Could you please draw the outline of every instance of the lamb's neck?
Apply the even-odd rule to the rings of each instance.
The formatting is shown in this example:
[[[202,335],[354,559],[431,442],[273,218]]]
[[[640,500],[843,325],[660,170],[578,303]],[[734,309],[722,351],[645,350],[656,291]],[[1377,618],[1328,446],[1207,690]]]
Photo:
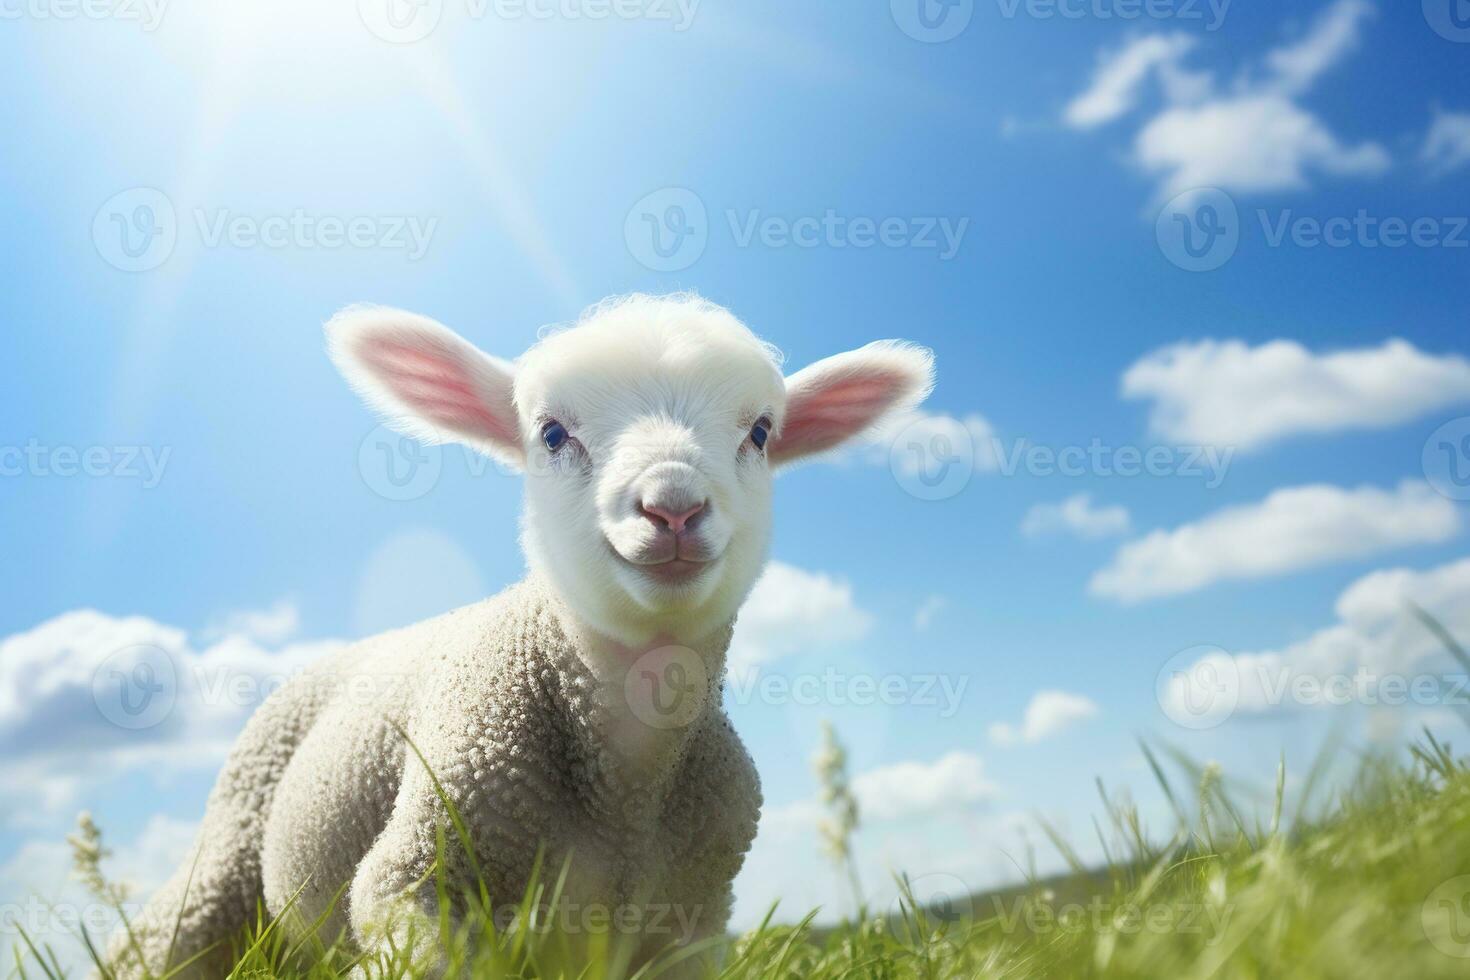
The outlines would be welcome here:
[[[595,681],[597,708],[586,731],[593,744],[589,746],[619,784],[634,798],[653,804],[677,773],[693,739],[699,737],[713,712],[718,712],[731,626],[727,625],[708,636],[689,639],[662,633],[638,644],[626,644],[587,629],[578,630],[577,647]]]

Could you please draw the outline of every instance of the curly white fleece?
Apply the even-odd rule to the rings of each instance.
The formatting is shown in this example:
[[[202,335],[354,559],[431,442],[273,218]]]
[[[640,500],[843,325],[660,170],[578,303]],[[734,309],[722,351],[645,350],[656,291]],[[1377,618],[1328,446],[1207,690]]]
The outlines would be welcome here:
[[[445,809],[423,765],[407,749],[398,728],[417,746],[470,829],[481,873],[497,905],[514,905],[525,890],[540,841],[554,869],[563,855],[574,855],[566,899],[571,907],[662,909],[669,924],[649,946],[720,933],[729,917],[732,881],[755,834],[761,802],[757,773],[719,704],[718,691],[729,628],[692,650],[707,664],[708,691],[691,723],[670,729],[652,769],[614,749],[607,732],[623,723],[623,685],[599,679],[577,654],[565,611],[551,591],[534,577],[495,597],[353,645],[278,690],[253,717],[219,776],[200,832],[198,863],[186,863],[153,899],[133,930],[151,969],[160,973],[172,938],[175,964],[232,935],[254,916],[258,899],[277,912],[297,893],[298,922],[316,920],[344,884],[350,886],[321,933],[368,938],[400,893],[415,891],[426,916],[437,908],[429,873],[436,855],[435,828],[449,826]],[[123,936],[113,951],[124,977],[140,973]],[[191,973],[201,977],[224,975],[228,957],[224,949]],[[451,833],[448,855],[455,874],[469,874]]]
[[[637,929],[640,959],[667,943],[718,934],[729,920],[732,881],[754,836],[761,800],[757,774],[719,704],[725,655],[737,610],[760,571],[769,539],[772,471],[781,465],[827,451],[918,402],[932,385],[932,357],[913,345],[885,341],[824,359],[783,380],[773,351],[728,312],[695,296],[632,297],[597,305],[572,328],[546,336],[514,364],[489,356],[428,317],[374,306],[346,309],[328,324],[329,351],[346,378],[402,432],[465,443],[527,471],[524,540],[532,572],[526,581],[489,600],[351,646],[283,687],[259,709],[236,744],[209,800],[193,863],[180,868],[131,930],[152,973],[221,944],[191,972],[207,977],[225,973],[229,943],[258,910],[277,917],[297,895],[289,929],[326,917],[321,936],[372,948],[387,922],[432,924],[440,912],[430,872],[446,812],[430,773],[465,820],[479,871],[500,908],[521,900],[539,848],[553,870],[571,858],[565,904],[604,915],[657,907],[672,912],[680,928]],[[110,951],[124,979],[145,969],[126,935]],[[446,853],[455,892],[474,876],[458,845]],[[668,693],[682,698],[673,724],[654,702]],[[544,439],[552,420],[566,432],[559,448]],[[658,515],[688,511],[677,529]],[[407,750],[404,735],[425,755],[423,764]]]

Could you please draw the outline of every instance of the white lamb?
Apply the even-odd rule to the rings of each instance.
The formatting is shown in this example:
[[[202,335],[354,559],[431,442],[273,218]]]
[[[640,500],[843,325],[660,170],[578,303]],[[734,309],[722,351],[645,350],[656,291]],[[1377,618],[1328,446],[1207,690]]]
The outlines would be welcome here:
[[[213,947],[189,975],[223,976],[222,952],[262,904],[274,916],[296,895],[296,925],[326,916],[320,935],[368,948],[415,918],[434,936],[436,832],[449,823],[433,777],[463,817],[480,874],[496,903],[515,904],[526,888],[540,846],[553,873],[569,857],[568,907],[672,909],[685,927],[642,937],[641,958],[668,942],[721,934],[728,921],[733,880],[754,837],[761,800],[757,774],[720,705],[725,655],[736,613],[763,565],[769,539],[772,470],[831,449],[921,401],[931,386],[931,355],[907,343],[881,342],[827,358],[783,380],[777,354],[724,309],[694,297],[637,295],[594,306],[574,327],[547,335],[513,365],[488,356],[430,318],[387,308],[349,307],[326,324],[330,356],[355,389],[397,429],[424,440],[461,442],[527,473],[523,532],[528,578],[493,598],[353,645],[282,688],[256,712],[229,757],[208,802],[193,861],[185,863],[134,924],[135,947],[121,936],[110,953],[121,975],[155,973]],[[476,873],[450,831],[445,853],[454,894]]]

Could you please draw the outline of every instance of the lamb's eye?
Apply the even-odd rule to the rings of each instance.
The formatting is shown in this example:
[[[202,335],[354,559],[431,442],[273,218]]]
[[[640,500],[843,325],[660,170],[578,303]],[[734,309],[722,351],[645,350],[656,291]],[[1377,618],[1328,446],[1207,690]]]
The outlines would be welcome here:
[[[550,451],[555,452],[568,440],[569,434],[564,426],[556,420],[550,420],[543,426],[541,434],[545,444]]]
[[[763,451],[770,435],[772,423],[769,418],[762,417],[752,428],[750,435],[751,442],[758,450]]]

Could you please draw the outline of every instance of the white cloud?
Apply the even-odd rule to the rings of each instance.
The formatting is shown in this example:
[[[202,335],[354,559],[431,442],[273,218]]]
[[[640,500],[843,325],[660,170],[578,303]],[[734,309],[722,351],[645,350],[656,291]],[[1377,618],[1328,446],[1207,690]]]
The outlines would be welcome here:
[[[1142,87],[1155,67],[1176,63],[1196,45],[1194,39],[1184,34],[1150,35],[1136,38],[1120,49],[1101,57],[1090,87],[1074,99],[1064,110],[1064,121],[1070,126],[1086,129],[1110,122],[1134,109]]]
[[[744,671],[784,656],[812,650],[829,649],[857,641],[867,634],[872,624],[872,617],[854,602],[851,585],[820,572],[811,572],[777,561],[771,561],[738,615],[728,660],[732,671]]]
[[[1131,525],[1129,511],[1121,505],[1101,507],[1094,504],[1091,493],[1078,493],[1059,503],[1033,505],[1023,518],[1021,529],[1023,534],[1035,536],[1061,532],[1069,532],[1081,538],[1094,539],[1127,533]]]
[[[859,775],[851,783],[862,814],[868,819],[881,821],[911,819],[948,810],[970,808],[993,797],[997,788],[985,777],[983,762],[976,754],[953,751],[931,762],[909,761],[873,769]]]
[[[65,976],[87,976],[92,964],[78,933],[78,925],[85,925],[95,942],[102,941],[121,923],[115,910],[99,902],[72,878],[71,850],[58,833],[56,838],[33,838],[21,842],[8,861],[0,865],[0,893],[6,901],[6,932],[20,924],[36,942],[49,946],[57,956]],[[124,908],[132,919],[140,910],[138,903],[148,896],[187,858],[197,831],[197,825],[155,814],[131,841],[118,842],[104,831],[104,842],[116,855],[103,861],[103,869],[110,881],[129,884],[131,894]]]
[[[299,611],[294,603],[286,599],[281,599],[266,609],[235,611],[212,621],[203,633],[206,638],[214,639],[232,635],[239,635],[268,644],[280,644],[296,635],[300,627]]]
[[[1063,119],[1074,128],[1086,129],[1121,118],[1136,106],[1147,78],[1155,72],[1163,83],[1164,108],[1141,126],[1135,137],[1133,156],[1139,166],[1160,179],[1160,200],[1201,186],[1240,191],[1271,191],[1304,186],[1310,171],[1364,177],[1384,172],[1392,163],[1386,150],[1376,143],[1345,144],[1298,102],[1323,75],[1358,47],[1361,24],[1374,9],[1363,0],[1336,0],[1299,41],[1267,52],[1262,70],[1244,72],[1230,88],[1221,87],[1209,73],[1188,71],[1182,63],[1195,47],[1181,35],[1153,35],[1137,38],[1121,51],[1102,60],[1090,86],[1066,107]]]
[[[1308,34],[1295,44],[1274,50],[1267,55],[1266,61],[1274,76],[1274,84],[1290,92],[1306,91],[1323,74],[1360,45],[1359,29],[1362,21],[1374,14],[1374,6],[1366,0],[1339,0],[1324,11]]]
[[[1421,153],[1421,159],[1435,176],[1443,176],[1470,163],[1470,113],[1452,113],[1438,110],[1427,134]]]
[[[339,641],[294,642],[273,649],[238,631],[205,643],[182,630],[141,616],[117,617],[86,609],[69,612],[0,640],[0,745],[6,746],[6,765],[0,768],[0,825],[44,827],[77,802],[80,788],[125,774],[141,773],[162,780],[182,771],[210,771],[219,765],[252,711],[276,688],[310,664],[343,646]],[[862,639],[872,627],[872,616],[856,604],[850,585],[828,575],[772,561],[740,615],[731,655],[732,668],[749,667],[798,652],[829,650]],[[144,686],[160,686],[137,728],[118,711],[124,693],[142,703]],[[221,623],[262,625],[254,614],[220,618]],[[291,617],[273,617],[278,627]]]
[[[1099,711],[1098,706],[1085,696],[1057,690],[1043,690],[1033,696],[1026,709],[1019,727],[1002,722],[992,724],[988,730],[991,741],[1001,745],[1013,745],[1021,742],[1034,743],[1056,734],[1076,724],[1096,716]]]
[[[999,790],[985,775],[983,759],[973,753],[957,750],[930,761],[911,760],[873,768],[852,777],[851,788],[858,802],[861,820],[866,825],[873,822],[904,821],[971,809],[994,798]],[[779,806],[768,806],[762,811],[761,830],[787,837],[815,830],[826,812],[819,799],[810,798]]]
[[[1380,686],[1375,679],[1391,675],[1409,680],[1405,673],[1446,654],[1438,639],[1409,612],[1408,600],[1435,615],[1454,637],[1470,637],[1470,558],[1422,571],[1401,568],[1377,571],[1360,578],[1342,592],[1334,608],[1338,621],[1283,649],[1230,655],[1220,650],[1202,657],[1182,673],[1194,678],[1195,691],[1203,691],[1223,677],[1233,677],[1237,711],[1254,714],[1346,703],[1384,701],[1392,689]],[[1165,710],[1172,713],[1189,713],[1184,677],[1177,677],[1165,694]],[[1302,677],[1322,681],[1357,677],[1352,686],[1298,687]],[[1296,689],[1313,694],[1307,702],[1295,696]],[[1390,696],[1409,698],[1408,690]],[[1317,689],[1329,692],[1318,697]]]
[[[24,798],[53,811],[72,804],[80,784],[147,768],[158,774],[217,765],[252,709],[286,678],[339,645],[333,642],[299,643],[268,651],[246,636],[232,634],[206,646],[192,642],[184,631],[140,616],[114,617],[90,609],[62,614],[31,629],[0,640],[0,744],[7,745],[7,764],[0,786],[8,798]],[[17,815],[23,821],[41,819],[33,812]]]
[[[935,617],[947,604],[947,599],[939,594],[928,596],[916,611],[914,622],[915,629],[921,631],[927,630]]]
[[[964,457],[967,447],[972,453],[974,471],[993,472],[999,468],[1000,458],[997,448],[998,437],[992,424],[979,414],[970,413],[962,417],[916,410],[898,417],[875,430],[870,436],[868,458],[875,466],[896,463],[902,475],[912,476],[933,465],[936,459],[947,459],[956,456]],[[892,446],[902,436],[905,450],[893,456]]]
[[[866,901],[874,913],[897,908],[897,874],[907,874],[920,897],[946,894],[957,901],[988,888],[1013,884],[1019,876],[1013,855],[1027,852],[1036,835],[1036,814],[1020,812],[993,812],[988,805],[957,806],[932,815],[866,823],[855,836],[853,854]],[[823,813],[815,799],[764,810],[757,839],[735,884],[736,902],[732,927],[738,930],[754,928],[777,901],[775,921],[793,922],[808,910],[820,907],[819,924],[835,922],[852,911],[848,880],[822,850],[816,828]],[[1040,875],[1063,871],[1066,865],[1054,851],[1043,849],[1035,855]],[[1087,861],[1102,860],[1101,849],[1085,838],[1077,843]],[[1066,813],[1048,812],[1043,817],[1057,826],[1067,826]]]
[[[274,690],[313,662],[342,647],[337,640],[285,642],[299,631],[300,617],[294,604],[284,599],[266,609],[239,611],[218,617],[197,635],[141,616],[116,617],[90,609],[74,610],[0,640],[0,745],[6,746],[6,765],[0,772],[0,800],[26,800],[31,805],[3,815],[8,826],[39,825],[76,801],[79,788],[129,773],[143,772],[160,779],[180,771],[211,770],[219,765],[252,711]],[[438,532],[410,529],[384,542],[367,562],[358,588],[357,619],[364,633],[417,620],[487,594],[477,569],[460,546]]]
[[[1315,355],[1294,341],[1276,340],[1252,348],[1240,340],[1184,342],[1148,354],[1123,374],[1122,393],[1126,399],[1151,399],[1150,426],[1157,435],[1173,441],[1254,449],[1291,435],[1393,427],[1454,403],[1470,401],[1470,362],[1458,355],[1426,354],[1404,340],[1392,339],[1382,345]]]
[[[1006,853],[1015,825],[1014,815],[998,818],[985,811],[1000,792],[986,777],[982,760],[971,752],[953,751],[931,761],[907,761],[875,768],[856,775],[850,782],[860,810],[860,829],[855,833],[853,857],[868,901],[881,907],[895,898],[894,876],[902,871],[916,878],[942,870],[947,878],[963,877],[964,885],[957,893],[968,894],[987,884],[1011,881],[1016,871]],[[819,797],[763,807],[756,841],[736,882],[735,929],[752,928],[778,901],[784,919],[821,906],[826,920],[852,905],[846,876],[833,867],[823,848],[818,828],[829,815]]]
[[[1447,541],[1460,531],[1461,521],[1457,508],[1422,481],[1404,481],[1393,491],[1367,486],[1351,489],[1316,484],[1277,490],[1258,503],[1226,508],[1171,530],[1159,530],[1121,546],[1111,563],[1091,577],[1089,592],[1127,602],[1196,591],[1219,581],[1268,577],[1343,560],[1361,558],[1394,548]]]
[[[1269,94],[1218,99],[1197,106],[1175,107],[1160,113],[1139,132],[1135,142],[1135,158],[1145,170],[1160,177],[1159,200],[1197,188],[1210,187],[1243,192],[1287,190],[1307,186],[1307,171],[1316,170],[1340,176],[1373,176],[1385,172],[1391,164],[1386,151],[1375,143],[1345,146],[1318,119],[1285,96]]]

